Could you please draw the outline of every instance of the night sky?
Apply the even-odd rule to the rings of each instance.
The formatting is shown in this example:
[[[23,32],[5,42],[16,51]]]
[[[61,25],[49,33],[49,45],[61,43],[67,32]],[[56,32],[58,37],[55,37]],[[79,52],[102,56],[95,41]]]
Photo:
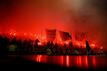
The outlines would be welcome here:
[[[0,31],[3,32],[7,32],[13,29],[18,32],[30,32],[34,33],[34,32],[38,33],[45,32],[43,31],[47,28],[50,29],[54,29],[71,32],[72,33],[77,31],[82,32],[89,32],[89,39],[91,39],[95,41],[98,44],[102,46],[107,50],[106,47],[107,47],[106,42],[107,44],[107,37],[106,39],[107,33],[107,13],[107,4],[106,0],[0,0]]]

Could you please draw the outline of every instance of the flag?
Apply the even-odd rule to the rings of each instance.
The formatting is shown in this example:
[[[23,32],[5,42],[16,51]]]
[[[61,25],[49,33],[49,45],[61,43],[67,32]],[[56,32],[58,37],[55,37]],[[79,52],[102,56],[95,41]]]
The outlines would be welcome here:
[[[71,35],[67,32],[59,31],[60,36],[63,41],[69,40],[72,39]]]
[[[46,35],[47,41],[54,41],[56,37],[56,30],[54,29],[46,29]]]
[[[85,32],[76,32],[75,35],[75,40],[80,41],[86,40],[87,36],[87,33]]]

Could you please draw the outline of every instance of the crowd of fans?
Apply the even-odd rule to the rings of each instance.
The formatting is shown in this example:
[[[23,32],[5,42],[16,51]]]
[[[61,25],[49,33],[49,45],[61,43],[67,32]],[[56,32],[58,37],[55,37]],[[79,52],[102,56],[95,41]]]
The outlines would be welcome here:
[[[14,36],[15,37],[11,37],[0,35],[0,54],[41,54],[56,55],[62,55],[71,54],[71,55],[75,54],[73,55],[78,54],[91,54],[94,52],[91,50],[91,46],[90,48],[88,41],[86,41],[86,48],[79,48],[73,45],[72,42],[68,42],[70,43],[67,45],[65,44],[61,45],[57,43],[52,43],[54,42],[49,41],[43,44],[40,44],[40,41],[38,39],[34,40],[28,39],[18,39],[18,38]]]

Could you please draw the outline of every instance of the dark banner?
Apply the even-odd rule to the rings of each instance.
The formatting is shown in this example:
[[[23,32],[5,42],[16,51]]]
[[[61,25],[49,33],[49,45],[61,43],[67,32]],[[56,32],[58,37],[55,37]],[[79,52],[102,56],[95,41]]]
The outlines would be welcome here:
[[[72,39],[71,35],[67,32],[59,31],[60,36],[63,41],[69,40]]]

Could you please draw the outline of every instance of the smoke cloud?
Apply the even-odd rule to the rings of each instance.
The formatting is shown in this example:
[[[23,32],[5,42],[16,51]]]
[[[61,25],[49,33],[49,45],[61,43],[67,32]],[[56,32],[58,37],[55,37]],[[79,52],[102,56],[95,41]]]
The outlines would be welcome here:
[[[39,33],[43,32],[46,28],[54,29],[71,32],[71,33],[74,32],[78,31],[81,32],[89,32],[89,39],[95,40],[96,43],[105,47],[106,51],[107,44],[106,46],[107,40],[106,35],[107,37],[107,32],[106,28],[107,24],[106,17],[107,19],[107,4],[106,0],[0,0],[0,30],[4,32],[8,32],[8,30],[13,29],[17,31],[18,32],[31,32],[35,33],[35,32]]]

